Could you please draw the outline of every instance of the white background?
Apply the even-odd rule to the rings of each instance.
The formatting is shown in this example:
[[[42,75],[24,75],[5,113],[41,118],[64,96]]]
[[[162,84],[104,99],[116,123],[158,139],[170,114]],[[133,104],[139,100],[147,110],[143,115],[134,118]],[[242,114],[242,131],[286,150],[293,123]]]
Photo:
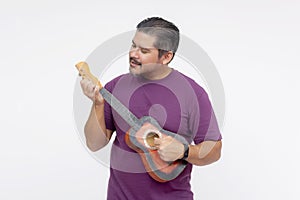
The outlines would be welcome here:
[[[148,16],[162,16],[178,25],[182,33],[197,42],[209,55],[218,69],[224,85],[226,97],[226,119],[222,130],[224,139],[223,154],[220,161],[210,166],[194,168],[192,184],[196,199],[214,200],[219,199],[243,200],[264,199],[299,199],[299,139],[300,87],[299,74],[300,30],[299,26],[300,14],[300,2],[295,0],[213,1],[105,1],[49,0],[41,1],[23,0],[0,1],[0,28],[1,81],[0,88],[1,93],[0,116],[1,123],[0,156],[0,199],[6,200],[27,199],[105,199],[107,186],[108,170],[91,156],[82,144],[73,120],[73,91],[77,75],[74,65],[77,61],[83,60],[101,43],[122,32],[133,30],[138,22]]]

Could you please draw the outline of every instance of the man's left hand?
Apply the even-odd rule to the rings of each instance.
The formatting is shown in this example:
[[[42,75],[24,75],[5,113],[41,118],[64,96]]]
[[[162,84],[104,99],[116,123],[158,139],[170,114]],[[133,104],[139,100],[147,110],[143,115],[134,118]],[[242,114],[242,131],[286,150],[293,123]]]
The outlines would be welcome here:
[[[165,161],[174,161],[183,157],[184,151],[184,145],[172,137],[170,136],[165,136],[167,137],[159,138],[155,138],[154,143],[156,146],[161,159]]]

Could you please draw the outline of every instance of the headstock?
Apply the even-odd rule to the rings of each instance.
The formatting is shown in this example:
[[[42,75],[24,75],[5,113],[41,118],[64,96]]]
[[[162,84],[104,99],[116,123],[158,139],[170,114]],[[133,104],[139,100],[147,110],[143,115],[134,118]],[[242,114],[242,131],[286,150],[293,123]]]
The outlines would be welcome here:
[[[101,90],[102,86],[100,82],[97,77],[94,76],[90,71],[88,64],[85,62],[80,62],[75,65],[78,71],[79,71],[79,75],[84,79],[87,79],[91,81],[100,88]]]

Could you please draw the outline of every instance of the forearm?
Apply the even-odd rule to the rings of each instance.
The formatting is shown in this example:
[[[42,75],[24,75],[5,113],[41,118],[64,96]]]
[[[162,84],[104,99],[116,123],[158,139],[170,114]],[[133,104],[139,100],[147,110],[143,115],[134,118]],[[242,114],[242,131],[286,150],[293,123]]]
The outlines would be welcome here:
[[[86,139],[86,143],[88,147],[91,151],[96,151],[100,149],[106,145],[109,141],[110,139],[110,135],[106,129],[104,114],[104,104],[98,105],[95,106],[93,103],[89,117],[85,125],[84,130],[85,135]]]
[[[189,154],[187,159],[185,160],[192,164],[196,165],[201,166],[207,165],[217,161],[220,158],[221,154],[222,142],[220,141],[205,141],[201,143],[196,145],[189,145]]]

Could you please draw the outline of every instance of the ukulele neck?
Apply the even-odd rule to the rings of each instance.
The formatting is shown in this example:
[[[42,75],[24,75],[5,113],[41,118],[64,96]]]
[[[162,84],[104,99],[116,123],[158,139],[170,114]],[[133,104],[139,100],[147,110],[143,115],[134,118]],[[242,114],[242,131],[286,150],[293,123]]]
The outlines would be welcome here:
[[[99,90],[100,93],[108,104],[127,122],[131,127],[135,129],[139,129],[142,125],[139,119],[126,107],[115,97],[107,90],[103,87]]]

